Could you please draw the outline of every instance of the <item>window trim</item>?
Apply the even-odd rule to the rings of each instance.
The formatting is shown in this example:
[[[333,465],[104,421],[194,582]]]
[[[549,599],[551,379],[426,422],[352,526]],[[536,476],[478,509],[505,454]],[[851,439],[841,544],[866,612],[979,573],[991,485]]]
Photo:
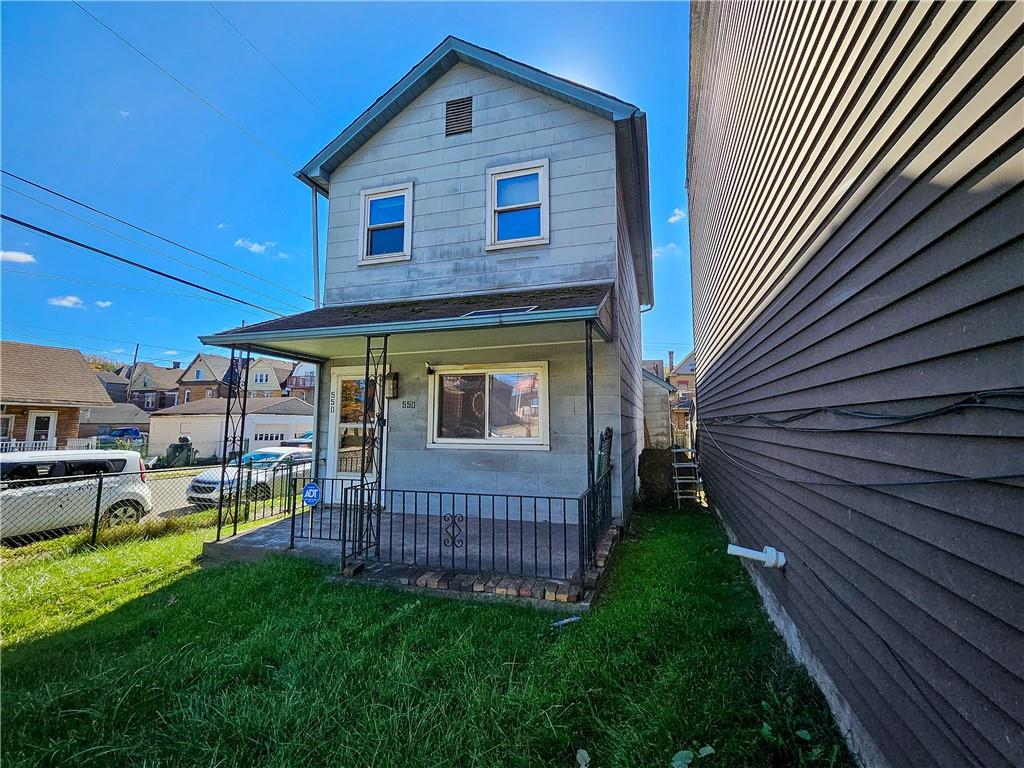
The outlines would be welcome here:
[[[485,251],[491,251],[548,244],[550,240],[549,217],[549,160],[545,158],[537,160],[496,167],[487,169],[486,190],[486,238]],[[497,241],[497,182],[502,179],[525,175],[531,172],[537,172],[541,230],[540,236],[501,241]],[[515,206],[502,210],[514,210],[534,206],[533,205]]]
[[[202,368],[197,368],[194,373],[194,381],[200,381],[204,380],[204,372]]]
[[[404,183],[362,190],[360,194],[359,240],[357,266],[367,266],[411,260],[413,211],[413,193],[414,183],[410,181]],[[369,224],[369,212],[370,202],[375,199],[394,196],[397,192],[405,195],[403,223],[404,229],[403,248],[401,252],[372,256],[367,255]]]
[[[550,450],[550,405],[548,385],[548,361],[517,363],[485,363],[461,365],[439,365],[433,367],[433,373],[428,376],[427,419],[427,448],[438,449],[515,450]],[[536,373],[539,378],[540,395],[538,399],[540,426],[540,436],[536,438],[443,438],[438,436],[438,416],[437,399],[440,376],[447,374],[484,375],[487,383],[490,375],[508,373]],[[489,403],[489,384],[485,384],[485,430]]]
[[[6,437],[0,437],[0,440],[13,441],[14,437],[15,415],[13,414],[4,414],[0,416],[0,421],[5,421],[9,423],[9,425]]]
[[[253,372],[253,384],[269,384],[269,373],[265,372]]]

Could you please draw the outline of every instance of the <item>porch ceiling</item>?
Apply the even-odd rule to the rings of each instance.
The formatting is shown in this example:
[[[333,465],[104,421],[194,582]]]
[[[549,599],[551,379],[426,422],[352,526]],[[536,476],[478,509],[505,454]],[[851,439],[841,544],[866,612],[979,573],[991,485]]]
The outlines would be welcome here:
[[[317,361],[338,357],[363,356],[366,335],[389,335],[389,354],[516,344],[539,344],[583,340],[583,320],[594,320],[597,332],[608,341],[611,337],[610,318],[610,284],[548,290],[491,294],[362,305],[328,307],[201,337],[204,344],[226,347],[250,348],[255,351]],[[517,328],[510,335],[509,327]]]

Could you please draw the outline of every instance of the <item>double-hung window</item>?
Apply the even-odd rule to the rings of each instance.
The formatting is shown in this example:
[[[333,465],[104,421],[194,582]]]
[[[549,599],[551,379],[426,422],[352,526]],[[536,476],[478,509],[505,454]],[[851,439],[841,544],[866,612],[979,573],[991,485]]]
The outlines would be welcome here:
[[[429,409],[429,443],[434,446],[493,448],[545,448],[549,443],[547,395],[547,363],[530,363],[509,365],[437,367],[430,378]]]
[[[269,383],[269,374],[264,372],[265,373],[254,373],[254,384],[264,384]]]
[[[411,257],[413,183],[409,183],[361,191],[360,238],[359,264],[368,264],[407,260]]]
[[[487,249],[497,249],[549,243],[548,204],[548,161],[545,159],[489,169],[487,173]]]

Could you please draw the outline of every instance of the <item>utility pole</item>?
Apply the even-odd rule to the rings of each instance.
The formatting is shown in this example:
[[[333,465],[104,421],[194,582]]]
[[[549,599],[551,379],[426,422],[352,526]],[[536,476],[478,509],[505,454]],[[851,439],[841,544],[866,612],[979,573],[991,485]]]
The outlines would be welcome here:
[[[134,351],[132,364],[130,369],[129,382],[126,393],[126,402],[130,402],[132,392],[132,388],[137,361],[139,348],[139,344],[136,343]]]

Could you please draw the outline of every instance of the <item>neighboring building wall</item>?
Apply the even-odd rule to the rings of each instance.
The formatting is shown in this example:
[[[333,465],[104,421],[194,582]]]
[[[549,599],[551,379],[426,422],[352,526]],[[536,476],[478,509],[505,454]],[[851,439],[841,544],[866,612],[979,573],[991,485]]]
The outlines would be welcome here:
[[[245,436],[249,450],[270,446],[279,446],[282,440],[291,440],[313,429],[314,425],[313,416],[277,415],[263,415],[256,413],[247,416],[245,430]],[[284,437],[275,437],[282,434]]]
[[[224,415],[192,415],[188,416],[176,415],[161,416],[153,415],[150,421],[150,455],[164,454],[170,445],[178,443],[180,436],[188,436],[201,457],[220,456],[222,451]]]
[[[178,398],[177,403],[182,403],[186,402],[185,392],[190,392],[188,401],[193,402],[207,397],[207,389],[212,393],[208,396],[215,398],[220,397],[227,397],[229,388],[228,385],[214,381],[199,382],[189,382],[189,386],[179,385],[177,396]],[[271,396],[269,392],[265,395],[264,395],[265,390],[256,393],[250,392],[249,395],[255,397],[262,396]]]
[[[2,405],[2,415],[11,415],[15,416],[12,428],[12,436],[15,441],[22,441],[27,440],[27,431],[30,412],[36,411],[47,412],[56,412],[57,416],[55,436],[57,448],[65,448],[69,439],[79,437],[80,408],[56,407],[47,405],[37,406],[24,406]]]
[[[263,398],[268,397],[282,397],[282,391],[277,371],[268,361],[260,359],[253,361],[249,368],[247,387],[249,397]],[[265,374],[267,380],[263,382],[256,382],[257,377],[261,374]],[[227,396],[227,387],[225,386],[221,396]]]
[[[615,155],[613,123],[524,86],[461,63],[440,78],[340,166],[331,176],[325,303],[339,304],[592,282],[611,281],[615,272]],[[545,158],[550,160],[550,245],[485,252],[485,210],[486,169]],[[360,190],[414,181],[412,256],[411,261],[358,267]],[[466,96],[473,96],[473,132],[444,136],[445,101]]]
[[[1024,430],[1018,397],[989,397],[1010,410],[963,409],[885,428],[880,422],[817,410],[826,408],[898,414],[932,412],[980,392],[1024,387],[1024,310],[1021,71],[1022,18],[1019,4],[693,4],[688,174],[702,475],[711,501],[741,545],[777,547],[788,555],[786,570],[750,570],[771,597],[772,614],[789,641],[814,657],[809,664],[854,746],[871,766],[1024,766],[1022,631],[1024,627],[1024,495],[1019,480],[965,481],[961,478],[1024,474]],[[786,417],[812,413],[781,427],[738,416]]]
[[[649,441],[647,447],[660,448],[668,448],[672,442],[672,430],[669,400],[670,394],[664,387],[645,379],[643,383],[644,393],[644,423],[646,436]]]

